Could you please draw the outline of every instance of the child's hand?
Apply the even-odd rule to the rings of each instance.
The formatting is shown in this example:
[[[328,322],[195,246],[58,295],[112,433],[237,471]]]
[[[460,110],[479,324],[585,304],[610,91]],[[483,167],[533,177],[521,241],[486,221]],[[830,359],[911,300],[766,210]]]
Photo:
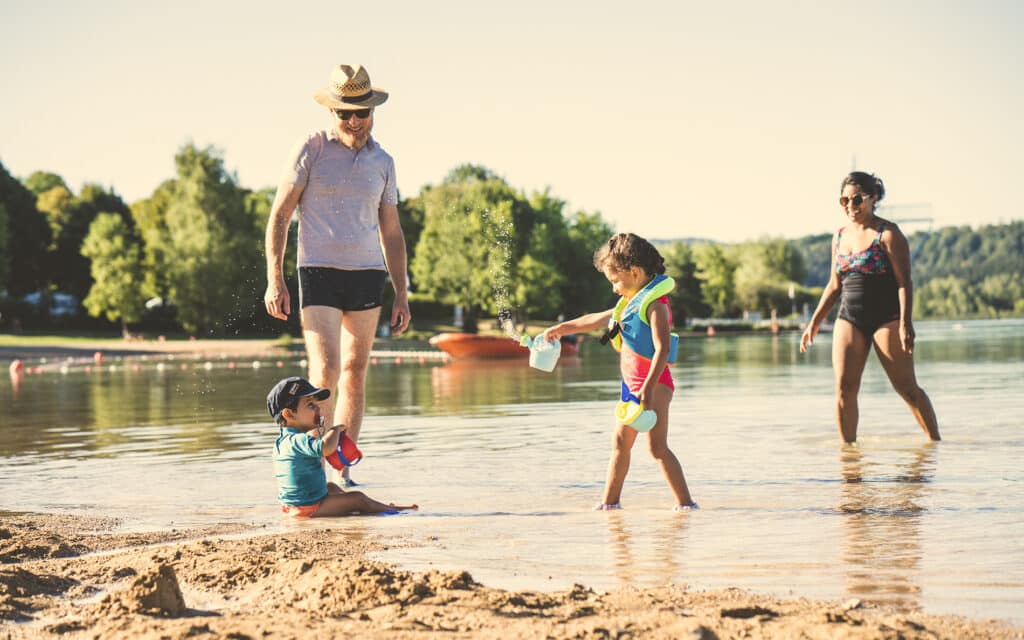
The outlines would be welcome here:
[[[562,325],[556,325],[545,330],[541,335],[542,339],[549,342],[557,341],[561,338],[563,334],[560,328]]]
[[[638,392],[637,396],[642,406],[646,409],[650,408],[648,401],[649,399],[653,399],[653,386],[649,387],[646,383]]]

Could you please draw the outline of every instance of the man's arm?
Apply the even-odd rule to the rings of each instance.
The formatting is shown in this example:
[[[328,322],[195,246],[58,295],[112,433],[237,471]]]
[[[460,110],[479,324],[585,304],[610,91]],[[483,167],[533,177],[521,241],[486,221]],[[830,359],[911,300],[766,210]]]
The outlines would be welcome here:
[[[265,305],[269,315],[285,321],[290,311],[290,296],[288,292],[283,271],[283,264],[289,224],[304,189],[303,185],[289,184],[281,184],[278,189],[270,212],[265,237],[265,245],[267,269],[267,289],[265,295]]]
[[[395,292],[395,299],[392,311],[390,323],[394,334],[400,334],[406,330],[411,320],[408,300],[407,281],[407,251],[403,233],[400,224],[397,205],[393,204],[382,204],[379,209],[379,227],[382,246],[387,269]]]

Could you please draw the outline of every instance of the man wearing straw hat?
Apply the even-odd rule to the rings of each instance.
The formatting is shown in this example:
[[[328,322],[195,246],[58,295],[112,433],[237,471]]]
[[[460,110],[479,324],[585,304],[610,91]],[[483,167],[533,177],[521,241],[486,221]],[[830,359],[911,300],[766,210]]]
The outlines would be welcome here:
[[[309,380],[318,388],[339,389],[324,411],[335,423],[347,425],[347,435],[357,441],[363,415],[366,371],[380,313],[387,275],[396,291],[390,322],[393,333],[400,334],[409,326],[410,314],[407,296],[407,254],[397,209],[398,198],[393,160],[371,136],[375,108],[386,101],[389,93],[372,86],[367,70],[360,65],[338,65],[331,73],[329,85],[315,94],[314,99],[329,110],[332,127],[309,134],[293,149],[273,202],[266,231],[267,285],[265,304],[269,315],[285,321],[292,308],[282,269],[291,214],[298,207],[298,256],[300,315],[309,364]],[[343,482],[350,487],[353,483],[344,473]]]

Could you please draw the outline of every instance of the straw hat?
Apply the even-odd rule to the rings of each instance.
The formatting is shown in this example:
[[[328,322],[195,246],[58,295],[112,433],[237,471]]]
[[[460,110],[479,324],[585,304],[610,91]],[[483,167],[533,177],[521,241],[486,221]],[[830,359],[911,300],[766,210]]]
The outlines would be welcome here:
[[[314,98],[316,102],[334,109],[353,110],[377,106],[384,103],[388,98],[388,93],[371,85],[370,78],[365,68],[361,65],[339,65],[332,70],[329,84],[315,94]]]

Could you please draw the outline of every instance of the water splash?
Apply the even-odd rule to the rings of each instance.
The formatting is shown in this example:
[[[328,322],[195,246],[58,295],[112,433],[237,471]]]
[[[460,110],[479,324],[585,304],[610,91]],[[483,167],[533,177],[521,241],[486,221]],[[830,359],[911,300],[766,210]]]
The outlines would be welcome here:
[[[490,270],[491,280],[494,288],[493,299],[494,308],[499,309],[498,316],[498,324],[501,329],[509,338],[519,341],[521,337],[515,326],[513,309],[514,303],[510,273],[512,268],[513,246],[513,239],[514,229],[511,220],[503,220],[492,218],[491,222],[494,226],[494,247],[499,256],[499,260],[491,262]],[[481,214],[486,221],[489,212],[485,209]]]
[[[511,309],[505,308],[500,311],[498,315],[498,321],[502,331],[510,338],[518,342],[524,336],[517,331],[513,318],[513,313]]]

